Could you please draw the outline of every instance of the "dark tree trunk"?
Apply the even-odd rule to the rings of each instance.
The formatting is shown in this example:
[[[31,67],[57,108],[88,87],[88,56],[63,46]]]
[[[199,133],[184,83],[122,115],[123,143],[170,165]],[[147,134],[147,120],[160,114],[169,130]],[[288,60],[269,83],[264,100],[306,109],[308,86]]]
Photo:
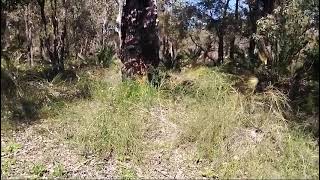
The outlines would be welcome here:
[[[42,33],[40,35],[40,42],[41,60],[44,62],[50,60],[50,58],[46,58],[47,50],[49,50],[48,44],[47,31],[47,22],[45,12],[45,0],[37,0],[37,2],[40,8],[40,13],[42,25],[42,30],[41,28]]]
[[[65,36],[64,34],[65,30],[62,31],[64,31],[60,37],[59,34],[59,25],[57,17],[57,0],[51,0],[51,4],[52,14],[51,19],[53,27],[53,33],[54,37],[53,42],[53,50],[52,54],[53,70],[56,74],[57,73],[64,71],[64,40]]]
[[[1,52],[2,52],[4,44],[4,39],[5,39],[4,37],[7,26],[7,14],[4,9],[3,6],[3,4],[1,0]]]
[[[235,40],[236,38],[234,34],[233,34],[231,38],[230,45],[230,58],[233,62],[234,61],[235,47]],[[239,0],[236,0],[235,9],[235,31],[238,32],[239,28],[238,16],[238,12]]]
[[[251,34],[252,34],[256,33],[257,29],[257,23],[256,25],[258,13],[258,5],[257,1],[253,1],[253,2],[249,4],[249,8],[250,12],[249,13],[249,18],[251,29]],[[256,45],[255,41],[251,35],[249,45],[249,52],[248,52],[251,63],[254,64],[256,63],[256,57],[254,53],[255,45]]]
[[[4,56],[5,53],[3,51],[5,47],[6,42],[5,41],[5,32],[7,29],[7,13],[4,8],[4,4],[1,0],[1,52],[3,59],[7,60],[7,57]],[[7,65],[8,67],[8,64]]]
[[[7,44],[5,40],[5,37],[7,29],[7,13],[8,13],[5,7],[6,4],[2,1],[1,2],[1,54],[3,59],[5,60],[6,64],[8,70],[11,70],[12,66],[11,65],[10,58],[9,58],[7,53],[5,52]]]
[[[62,0],[63,9],[64,11],[64,15],[63,28],[61,40],[62,42],[61,53],[60,53],[63,58],[63,62],[61,63],[65,64],[64,63],[65,58],[69,55],[69,40],[67,30],[67,18],[68,10],[68,6],[67,1],[69,0]],[[68,3],[70,3],[69,1]]]
[[[28,51],[27,53],[27,57],[30,67],[34,66],[33,65],[33,47],[32,30],[32,24],[30,18],[31,15],[30,10],[31,8],[29,4],[26,5],[25,14],[25,30],[27,41],[27,47]]]
[[[157,9],[155,0],[125,0],[121,3],[120,1],[120,13],[118,18],[121,18],[120,23],[120,58],[123,64],[122,73],[124,78],[134,78],[137,76],[143,76],[148,75],[150,81],[149,72],[157,67],[159,63],[159,44],[157,24]]]
[[[224,56],[224,34],[221,32],[219,32],[218,35],[219,42],[218,43],[218,64],[221,64],[219,65],[223,64]]]
[[[227,0],[225,4],[223,13],[221,19],[221,23],[218,27],[218,29],[217,31],[219,40],[218,45],[218,64],[223,64],[224,60],[224,43],[225,27],[225,19],[227,14],[227,10],[229,5],[229,1],[231,0]]]
[[[230,42],[230,58],[233,62],[235,60],[234,56],[235,52],[235,36],[232,36]]]
[[[40,7],[41,16],[43,28],[43,34],[40,41],[41,43],[41,49],[43,56],[42,54],[43,58],[48,52],[50,62],[51,62],[52,67],[52,71],[49,76],[48,78],[51,79],[57,74],[64,71],[64,61],[67,51],[66,47],[67,27],[67,17],[67,11],[66,0],[62,0],[63,9],[64,13],[64,17],[62,31],[60,34],[59,29],[59,24],[57,14],[58,7],[57,0],[50,0],[51,12],[51,19],[53,30],[53,41],[51,40],[47,30],[48,21],[47,21],[45,13],[45,0],[37,0],[38,3]]]
[[[49,60],[51,64],[53,63],[54,59],[53,54],[51,51],[50,41],[47,29],[47,24],[48,22],[46,18],[45,9],[45,0],[37,0],[38,4],[40,8],[40,12],[42,25],[42,33],[40,39],[40,45],[42,60],[44,61]]]
[[[254,39],[252,38],[250,38],[249,45],[249,56],[251,59],[255,59],[254,51],[255,47],[256,44]]]
[[[275,0],[263,0],[263,13],[264,15],[271,14],[275,6]]]

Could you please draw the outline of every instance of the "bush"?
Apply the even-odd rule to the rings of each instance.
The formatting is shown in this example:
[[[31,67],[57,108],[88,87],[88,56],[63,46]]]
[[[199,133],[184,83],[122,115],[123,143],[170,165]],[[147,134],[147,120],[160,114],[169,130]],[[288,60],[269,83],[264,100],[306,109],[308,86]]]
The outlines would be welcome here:
[[[293,75],[297,69],[301,67],[306,59],[305,52],[309,48],[314,46],[318,38],[317,32],[314,27],[315,27],[312,16],[307,16],[306,13],[314,13],[315,11],[309,4],[314,0],[306,1],[297,1],[284,1],[274,10],[273,14],[266,17],[264,17],[257,21],[257,32],[255,36],[256,41],[259,43],[259,41],[267,39],[268,42],[265,41],[266,45],[271,45],[272,61],[272,68],[275,72],[286,75]]]
[[[115,53],[114,47],[110,46],[105,46],[107,47],[103,47],[98,53],[99,66],[100,64],[103,67],[110,67],[110,66],[112,63],[113,57]]]

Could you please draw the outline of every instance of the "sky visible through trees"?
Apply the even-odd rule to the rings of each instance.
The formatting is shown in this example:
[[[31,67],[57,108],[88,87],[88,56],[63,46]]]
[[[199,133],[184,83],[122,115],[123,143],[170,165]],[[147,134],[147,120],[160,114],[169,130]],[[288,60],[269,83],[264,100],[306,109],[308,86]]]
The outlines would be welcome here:
[[[1,177],[20,179],[60,178],[85,179],[235,179],[319,179],[319,0],[125,0],[116,0],[74,0],[2,0],[1,23]]]
[[[229,4],[229,8],[232,10],[236,9],[235,8],[235,6],[236,0],[230,0]],[[199,0],[184,0],[184,2],[191,3],[191,4],[195,4],[199,2]],[[240,0],[240,2],[241,4],[243,0]]]

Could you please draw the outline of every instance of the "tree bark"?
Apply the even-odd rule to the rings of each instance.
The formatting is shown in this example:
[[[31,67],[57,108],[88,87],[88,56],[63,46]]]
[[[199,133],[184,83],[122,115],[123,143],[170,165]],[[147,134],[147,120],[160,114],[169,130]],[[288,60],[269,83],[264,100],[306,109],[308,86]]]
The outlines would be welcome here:
[[[8,17],[7,13],[8,13],[5,7],[5,4],[2,0],[1,3],[1,35],[1,54],[3,59],[5,60],[8,71],[9,70],[11,69],[11,65],[10,60],[6,52],[5,52],[7,48],[7,44],[5,40],[6,38],[5,39],[7,28],[7,17]]]
[[[59,24],[57,16],[57,0],[51,0],[51,5],[52,13],[51,18],[53,29],[53,60],[53,71],[56,73],[62,72],[64,69],[64,36],[64,31],[61,36],[60,38],[59,35]]]
[[[1,0],[1,52],[2,52],[5,45],[4,36],[5,36],[5,32],[7,29],[7,13],[5,9],[4,8],[4,4]]]
[[[157,5],[155,0],[124,0],[119,2],[120,12],[119,10],[118,22],[120,26],[119,34],[120,40],[120,58],[123,64],[122,73],[124,78],[129,78],[134,79],[138,76],[143,76],[148,75],[149,81],[152,78],[150,72],[155,69],[156,69],[159,63],[159,41],[157,23]]]
[[[30,67],[33,67],[33,47],[32,30],[32,23],[29,18],[30,18],[31,15],[30,10],[30,5],[28,4],[26,5],[25,14],[25,31],[27,39],[27,47],[28,51],[27,53],[27,57]]]
[[[218,36],[219,40],[218,47],[218,64],[223,64],[224,60],[224,42],[225,26],[225,18],[227,14],[227,9],[229,5],[229,1],[231,0],[227,0],[224,7],[223,13],[221,19],[221,23],[218,27]]]
[[[40,38],[42,55],[44,57],[48,52],[50,62],[52,66],[52,74],[51,74],[49,78],[53,78],[51,76],[54,76],[59,73],[64,71],[64,61],[67,51],[66,47],[67,27],[67,11],[66,0],[62,0],[64,18],[63,23],[62,31],[60,34],[59,29],[59,23],[58,19],[57,14],[58,7],[57,0],[50,0],[50,4],[52,13],[51,14],[51,18],[53,33],[53,41],[51,40],[47,30],[48,20],[47,22],[45,11],[45,0],[37,0],[38,3],[40,7],[41,17],[43,28],[43,34],[41,38]]]
[[[235,49],[235,40],[236,38],[234,34],[233,34],[231,38],[230,45],[230,58],[233,62],[235,59],[234,60]],[[238,14],[239,0],[236,0],[235,7],[235,31],[236,33],[239,29]]]
[[[218,63],[219,65],[223,64],[224,58],[224,36],[223,32],[218,32],[218,40],[219,38],[218,47]]]
[[[268,14],[271,14],[275,6],[275,0],[263,0],[263,12],[264,16]]]
[[[258,10],[258,6],[257,1],[254,1],[249,4],[249,18],[251,29],[251,34],[252,34],[256,33],[257,29],[257,23],[256,25],[257,20]],[[250,60],[252,64],[256,63],[256,57],[254,53],[254,50],[256,45],[255,40],[251,36],[249,43],[249,52],[248,52]]]

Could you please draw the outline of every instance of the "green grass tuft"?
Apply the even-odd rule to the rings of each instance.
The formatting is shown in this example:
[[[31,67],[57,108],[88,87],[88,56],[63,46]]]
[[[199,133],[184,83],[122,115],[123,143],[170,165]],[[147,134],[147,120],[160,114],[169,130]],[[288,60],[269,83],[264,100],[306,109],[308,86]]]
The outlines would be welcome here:
[[[160,86],[156,88],[149,85],[132,81],[121,82],[118,77],[114,77],[115,72],[102,73],[97,70],[100,75],[88,72],[81,74],[79,82],[73,87],[81,94],[77,101],[61,101],[59,98],[49,101],[43,110],[48,116],[44,123],[49,123],[58,133],[59,139],[68,141],[85,156],[93,154],[98,154],[102,156],[115,155],[118,161],[141,162],[150,144],[145,141],[150,129],[157,123],[159,106],[161,107],[162,123],[173,123],[179,131],[173,135],[178,137],[174,143],[178,147],[182,145],[195,145],[198,151],[194,156],[195,160],[200,157],[202,163],[199,167],[199,175],[211,178],[319,178],[318,155],[319,149],[312,135],[300,130],[296,124],[283,116],[291,112],[286,96],[271,87],[267,92],[243,95],[239,93],[233,88],[234,80],[228,75],[220,72],[216,69],[202,68],[190,69],[178,74],[173,73],[162,79]],[[137,178],[135,169],[120,168],[120,177],[127,179]],[[40,164],[33,167],[32,173],[40,177],[47,171],[45,167]],[[57,166],[54,170],[53,175],[60,178],[63,174],[63,167]],[[12,153],[20,149],[13,146],[8,150]],[[169,145],[165,144],[160,147],[168,150]],[[11,163],[1,165],[8,169]],[[60,88],[65,87],[65,84],[59,84]]]
[[[38,177],[42,177],[47,171],[46,167],[44,166],[46,165],[40,164],[34,164],[31,169],[30,172],[32,174]]]
[[[61,121],[62,123],[61,129],[65,137],[78,146],[80,146],[84,154],[93,153],[91,152],[102,154],[113,152],[120,157],[131,156],[138,160],[141,155],[143,147],[143,132],[145,125],[148,120],[148,114],[144,114],[152,105],[155,99],[157,92],[155,88],[135,82],[131,81],[124,82],[114,86],[107,82],[99,81],[95,81],[90,83],[90,87],[92,94],[92,99],[84,101],[68,104],[64,112],[57,117],[56,121]]]

